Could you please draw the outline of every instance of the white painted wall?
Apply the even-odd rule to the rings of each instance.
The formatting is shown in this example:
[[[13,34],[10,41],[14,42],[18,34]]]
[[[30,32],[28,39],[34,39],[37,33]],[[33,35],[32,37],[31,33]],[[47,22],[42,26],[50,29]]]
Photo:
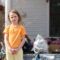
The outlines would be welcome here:
[[[22,21],[24,22],[28,33],[32,39],[34,39],[38,33],[45,37],[48,37],[49,35],[49,3],[46,2],[46,0],[12,0],[11,6],[12,4],[12,9],[17,9],[20,13],[21,9],[22,8],[25,13],[26,11],[27,17]]]
[[[6,6],[5,5],[5,0],[0,0],[0,5]]]

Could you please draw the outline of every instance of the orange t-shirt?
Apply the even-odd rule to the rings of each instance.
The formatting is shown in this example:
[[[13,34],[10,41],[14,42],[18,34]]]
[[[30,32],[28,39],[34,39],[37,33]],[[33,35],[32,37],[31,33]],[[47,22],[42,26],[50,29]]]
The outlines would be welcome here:
[[[8,41],[10,45],[12,48],[16,48],[20,46],[18,45],[20,45],[23,38],[26,34],[26,31],[23,25],[19,25],[18,27],[9,26],[4,29],[4,33],[7,33],[8,35]]]

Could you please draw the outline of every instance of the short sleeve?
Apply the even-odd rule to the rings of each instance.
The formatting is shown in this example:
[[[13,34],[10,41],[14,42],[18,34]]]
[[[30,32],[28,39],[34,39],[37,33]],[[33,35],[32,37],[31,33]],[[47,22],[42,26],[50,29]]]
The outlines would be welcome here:
[[[5,33],[8,34],[9,28],[9,26],[6,26],[3,32],[4,35]]]
[[[22,36],[25,36],[27,34],[26,31],[25,27],[23,25],[21,31]]]

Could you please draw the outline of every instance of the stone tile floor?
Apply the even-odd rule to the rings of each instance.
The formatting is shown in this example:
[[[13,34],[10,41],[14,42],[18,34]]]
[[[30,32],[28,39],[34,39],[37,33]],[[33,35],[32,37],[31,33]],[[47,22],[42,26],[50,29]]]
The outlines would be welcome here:
[[[53,60],[60,60],[60,54],[40,54],[40,56],[46,55],[51,57],[54,56],[55,58]],[[33,60],[33,59],[35,56],[35,54],[25,54],[24,56],[24,60]],[[53,59],[43,59],[43,57],[40,57],[42,58],[38,60],[51,60]]]

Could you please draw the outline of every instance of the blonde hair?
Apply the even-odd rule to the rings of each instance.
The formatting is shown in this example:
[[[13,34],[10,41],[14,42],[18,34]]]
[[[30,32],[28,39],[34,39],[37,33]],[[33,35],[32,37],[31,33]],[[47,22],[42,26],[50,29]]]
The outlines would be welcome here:
[[[22,18],[18,11],[14,9],[10,11],[9,10],[8,17],[8,18],[11,23],[9,15],[11,13],[15,13],[18,17],[18,23],[22,23]]]

